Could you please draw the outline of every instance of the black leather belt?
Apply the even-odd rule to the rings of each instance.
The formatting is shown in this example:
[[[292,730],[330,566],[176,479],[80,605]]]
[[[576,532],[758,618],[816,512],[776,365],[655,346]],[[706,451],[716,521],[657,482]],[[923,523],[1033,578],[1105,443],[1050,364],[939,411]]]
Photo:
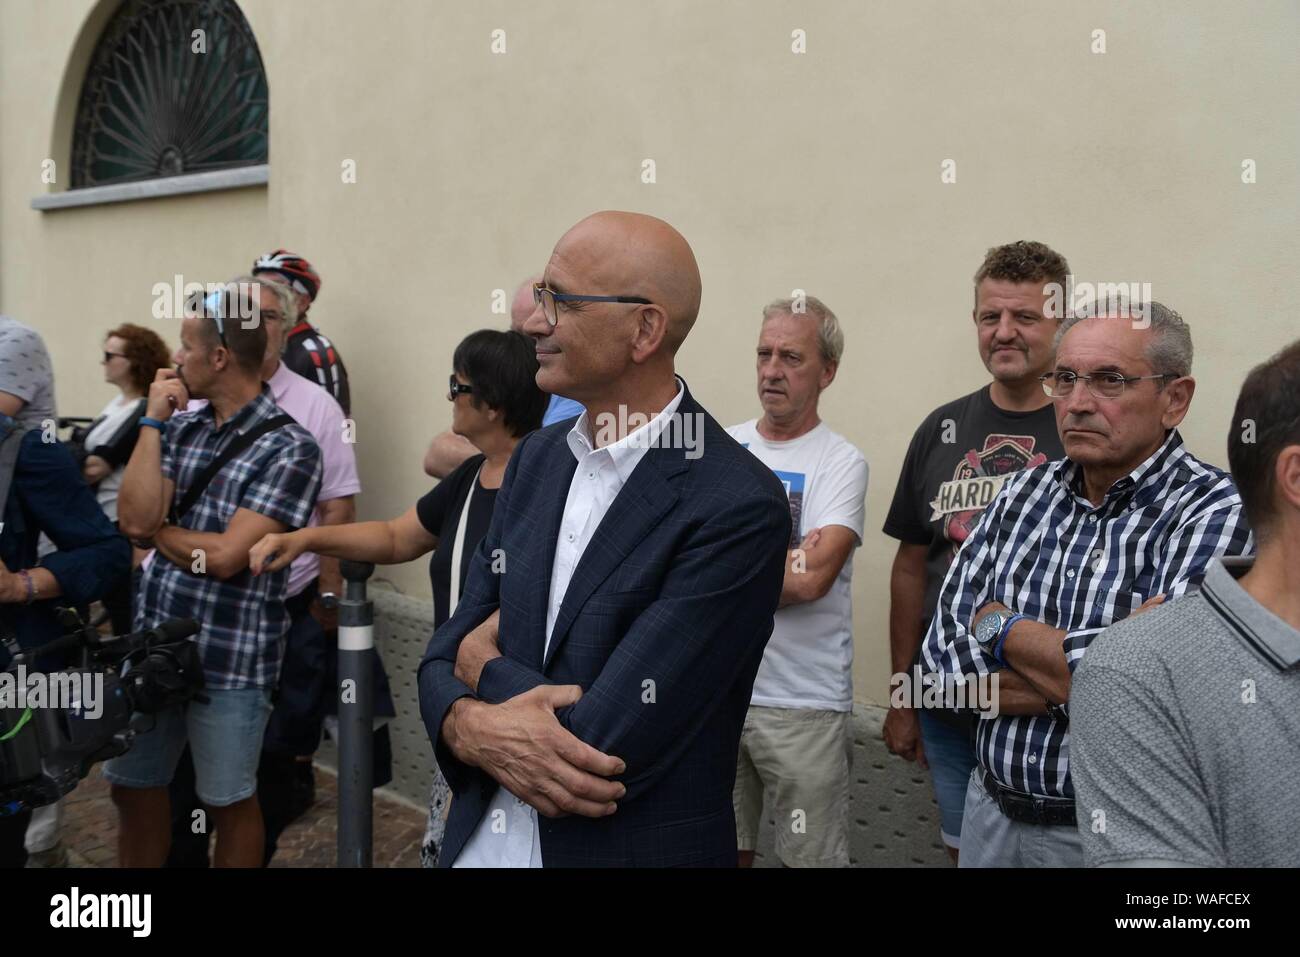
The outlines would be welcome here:
[[[983,776],[985,790],[997,805],[1002,814],[1011,820],[1029,824],[1077,827],[1075,803],[1072,799],[1064,798],[1038,797],[1009,789],[999,784],[990,772],[985,770]]]

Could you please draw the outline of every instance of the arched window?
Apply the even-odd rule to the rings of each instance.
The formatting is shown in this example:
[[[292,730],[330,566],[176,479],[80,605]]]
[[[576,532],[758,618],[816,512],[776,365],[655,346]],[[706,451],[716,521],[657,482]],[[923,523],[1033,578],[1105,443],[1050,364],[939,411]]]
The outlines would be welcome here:
[[[232,0],[126,0],[109,22],[96,46],[81,91],[73,134],[71,184],[73,189],[265,164],[268,158],[268,88],[257,43],[244,16]]]

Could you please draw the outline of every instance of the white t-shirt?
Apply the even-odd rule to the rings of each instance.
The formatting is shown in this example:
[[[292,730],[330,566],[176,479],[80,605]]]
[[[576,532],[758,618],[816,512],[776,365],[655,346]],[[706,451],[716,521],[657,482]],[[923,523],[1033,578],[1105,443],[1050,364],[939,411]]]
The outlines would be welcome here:
[[[751,704],[764,707],[837,711],[851,711],[853,644],[851,585],[852,551],[827,594],[815,601],[786,606],[775,613],[774,628],[754,683]],[[821,422],[809,432],[791,441],[768,441],[757,432],[755,419],[728,429],[729,434],[769,467],[786,487],[792,514],[792,537],[789,548],[797,548],[807,531],[836,524],[851,530],[860,546],[864,528],[868,465],[859,450]]]
[[[110,440],[133,414],[138,406],[139,399],[129,399],[119,393],[101,411],[102,420],[86,435],[84,446],[87,453],[93,454],[96,448]],[[96,498],[104,512],[111,521],[117,522],[117,500],[126,465],[120,465],[95,486]]]

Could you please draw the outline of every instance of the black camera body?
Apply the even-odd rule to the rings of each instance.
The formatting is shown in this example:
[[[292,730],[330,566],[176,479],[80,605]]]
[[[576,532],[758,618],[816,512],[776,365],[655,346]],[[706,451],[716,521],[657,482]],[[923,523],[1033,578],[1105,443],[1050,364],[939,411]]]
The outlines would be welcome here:
[[[30,705],[8,703],[0,708],[0,817],[51,803],[74,788],[95,763],[127,752],[139,728],[133,723],[158,712],[191,699],[202,699],[203,673],[196,642],[197,623],[188,619],[170,619],[157,627],[120,636],[102,637],[69,609],[62,613],[66,635],[34,651],[16,656],[5,677],[22,673],[27,681],[39,683],[44,690],[58,688],[65,692],[63,703]],[[26,665],[36,654],[81,649],[81,665],[50,673],[25,674]]]

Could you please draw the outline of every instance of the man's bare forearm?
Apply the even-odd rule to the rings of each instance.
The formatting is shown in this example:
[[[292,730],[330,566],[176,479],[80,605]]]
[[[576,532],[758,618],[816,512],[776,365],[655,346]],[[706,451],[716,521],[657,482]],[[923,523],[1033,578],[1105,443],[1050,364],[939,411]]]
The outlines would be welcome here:
[[[991,680],[996,681],[997,693],[997,713],[1009,715],[1040,715],[1048,713],[1047,700],[1025,677],[1010,669],[1002,669],[993,673]]]
[[[228,544],[220,533],[200,532],[173,525],[163,525],[155,535],[153,541],[158,553],[179,567],[197,574],[210,573],[219,578],[228,577],[226,566]]]
[[[918,564],[914,556],[899,552],[894,561],[890,581],[889,640],[892,672],[896,674],[908,671],[918,656],[924,636],[924,604],[926,580],[923,551]]]
[[[161,469],[161,434],[156,428],[143,426],[131,457],[124,471],[118,501],[119,524],[123,532],[133,538],[150,538],[161,527],[166,515],[167,503],[163,501],[163,479]]]
[[[478,453],[478,449],[465,438],[448,430],[435,437],[426,453],[423,464],[425,472],[431,477],[440,479],[444,478],[470,457]]]
[[[1058,704],[1068,701],[1071,684],[1071,676],[1063,646],[1066,632],[1037,621],[1026,619],[1016,623],[1008,634],[1002,648],[1001,655],[1018,674],[1023,677],[1034,690],[1046,700]]]
[[[489,661],[500,656],[498,643],[499,608],[487,619],[467,634],[458,647],[454,673],[456,678],[472,689],[477,695],[479,682],[483,669]]]

